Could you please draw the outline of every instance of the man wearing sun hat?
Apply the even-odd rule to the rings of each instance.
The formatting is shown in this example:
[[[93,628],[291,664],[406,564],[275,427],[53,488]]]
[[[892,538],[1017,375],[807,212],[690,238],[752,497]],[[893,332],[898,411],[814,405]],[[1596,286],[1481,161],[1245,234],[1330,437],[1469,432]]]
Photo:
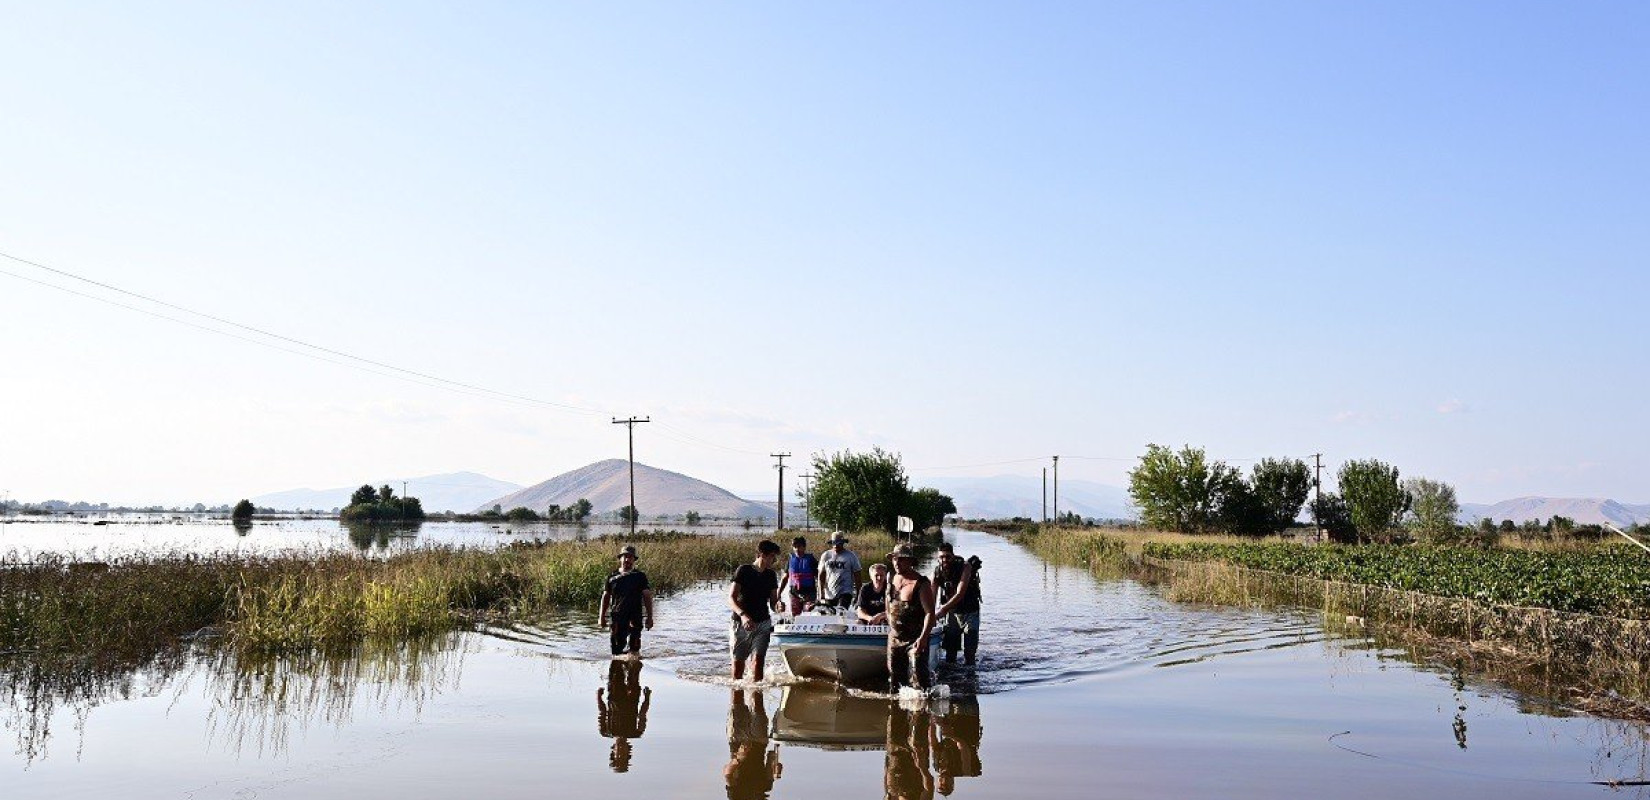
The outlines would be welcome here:
[[[600,625],[609,628],[612,654],[616,656],[627,653],[640,654],[642,628],[652,629],[653,623],[653,596],[646,574],[635,568],[638,558],[636,548],[627,544],[618,552],[618,569],[608,577],[600,602]]]
[[[926,691],[931,681],[927,650],[930,635],[935,625],[935,592],[932,582],[915,569],[916,557],[911,544],[901,543],[889,555],[895,565],[895,573],[890,581],[886,604],[889,633],[887,658],[890,677],[890,691],[897,691],[908,682],[915,688]]]

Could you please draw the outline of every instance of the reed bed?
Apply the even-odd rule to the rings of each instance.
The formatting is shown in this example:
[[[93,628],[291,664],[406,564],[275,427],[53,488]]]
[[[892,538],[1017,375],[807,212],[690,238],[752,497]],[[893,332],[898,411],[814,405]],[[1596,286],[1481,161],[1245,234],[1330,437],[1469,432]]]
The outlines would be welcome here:
[[[446,632],[483,620],[541,613],[555,608],[595,604],[621,544],[636,544],[655,592],[667,594],[706,580],[726,578],[738,564],[751,560],[759,536],[717,538],[657,530],[632,537],[602,537],[593,540],[521,543],[490,550],[436,546],[381,559],[338,553],[286,556],[196,556],[176,554],[124,559],[94,566],[49,559],[28,564],[0,562],[0,655],[33,655],[141,663],[185,637],[201,633],[221,633],[239,650],[281,651],[315,647],[335,649],[370,639],[405,639]],[[871,532],[855,536],[855,548],[872,560],[892,545],[888,535]]]

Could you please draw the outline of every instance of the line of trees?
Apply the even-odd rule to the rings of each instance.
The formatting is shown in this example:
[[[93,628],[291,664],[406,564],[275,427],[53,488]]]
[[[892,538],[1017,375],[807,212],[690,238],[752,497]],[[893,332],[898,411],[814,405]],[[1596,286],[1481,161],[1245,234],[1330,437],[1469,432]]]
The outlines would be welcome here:
[[[797,496],[809,503],[811,515],[827,527],[850,531],[871,528],[894,532],[898,516],[910,517],[919,531],[942,524],[944,517],[957,511],[953,498],[931,488],[912,489],[899,455],[875,447],[869,452],[842,451],[834,454],[815,453],[810,460],[815,479],[810,497],[798,490]]]
[[[1208,459],[1203,449],[1184,445],[1179,451],[1152,443],[1129,475],[1129,494],[1145,525],[1158,529],[1194,533],[1222,532],[1243,535],[1264,535],[1282,532],[1295,524],[1315,487],[1308,465],[1296,458],[1267,458],[1256,463],[1248,476],[1220,461]],[[1334,540],[1352,542],[1393,541],[1411,538],[1438,543],[1483,543],[1480,530],[1457,524],[1459,505],[1454,488],[1445,482],[1424,478],[1402,479],[1398,468],[1377,459],[1347,461],[1337,472],[1337,492],[1323,492],[1310,507],[1312,517]]]

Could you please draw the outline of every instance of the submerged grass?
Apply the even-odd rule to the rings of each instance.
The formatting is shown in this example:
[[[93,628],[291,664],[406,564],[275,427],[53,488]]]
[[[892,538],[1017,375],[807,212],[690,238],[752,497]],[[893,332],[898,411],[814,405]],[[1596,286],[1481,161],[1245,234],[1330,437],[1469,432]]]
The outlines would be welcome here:
[[[40,654],[63,658],[143,662],[184,637],[203,630],[223,633],[237,649],[264,650],[347,647],[367,639],[402,639],[449,631],[480,620],[543,612],[557,607],[595,604],[620,544],[635,544],[655,592],[668,593],[705,580],[728,577],[737,565],[751,560],[759,536],[718,538],[659,531],[630,537],[604,537],[583,541],[518,543],[492,550],[437,546],[381,559],[339,553],[302,556],[146,556],[87,566],[49,558],[26,564],[0,561],[0,655]],[[892,541],[883,533],[856,536],[855,545],[863,553],[884,553]]]

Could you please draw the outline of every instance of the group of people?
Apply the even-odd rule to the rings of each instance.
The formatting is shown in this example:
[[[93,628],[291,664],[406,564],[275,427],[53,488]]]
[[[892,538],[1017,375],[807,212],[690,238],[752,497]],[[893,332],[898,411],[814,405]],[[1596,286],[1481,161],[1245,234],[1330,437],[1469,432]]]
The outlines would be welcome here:
[[[979,558],[959,559],[950,542],[941,542],[932,577],[917,572],[915,549],[909,544],[899,544],[884,561],[870,565],[870,582],[855,588],[862,565],[843,533],[832,534],[829,550],[818,556],[809,552],[806,537],[795,537],[782,575],[774,570],[782,551],[771,539],[758,542],[755,560],[734,570],[725,599],[732,613],[729,638],[733,680],[744,680],[748,668],[752,681],[761,681],[775,612],[788,609],[792,616],[821,607],[850,613],[862,623],[889,625],[888,664],[891,688],[909,685],[926,690],[931,683],[927,653],[932,632],[939,626],[946,662],[972,665],[976,662],[980,620]],[[600,602],[600,625],[609,629],[613,656],[640,652],[641,630],[653,627],[652,594],[645,573],[636,568],[638,557],[635,548],[627,545],[618,553],[619,568],[609,577]]]

